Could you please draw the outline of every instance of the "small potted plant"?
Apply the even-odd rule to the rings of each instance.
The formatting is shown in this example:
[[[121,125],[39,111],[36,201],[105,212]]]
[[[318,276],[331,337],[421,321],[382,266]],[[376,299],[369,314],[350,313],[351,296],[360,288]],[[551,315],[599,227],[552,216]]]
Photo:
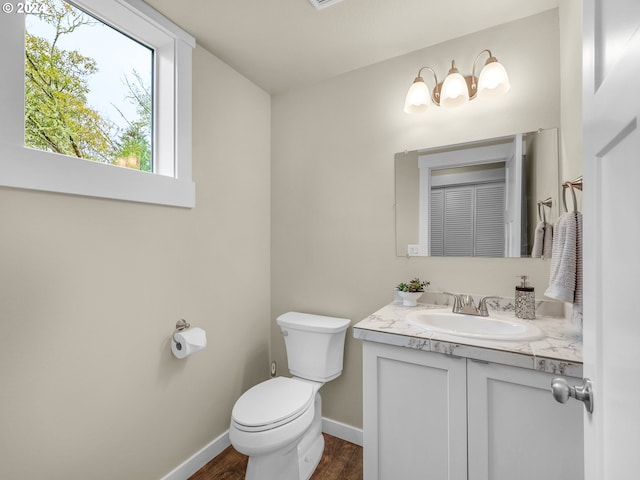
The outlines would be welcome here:
[[[431,283],[428,281],[422,281],[416,277],[408,283],[401,282],[396,288],[403,301],[403,306],[417,306],[417,300],[421,297],[424,292],[424,288],[428,287]]]

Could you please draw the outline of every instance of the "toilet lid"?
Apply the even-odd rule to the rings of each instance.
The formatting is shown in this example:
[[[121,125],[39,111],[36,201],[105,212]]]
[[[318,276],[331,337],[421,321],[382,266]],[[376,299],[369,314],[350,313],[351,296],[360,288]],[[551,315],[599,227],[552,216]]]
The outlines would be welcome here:
[[[255,431],[268,429],[287,423],[306,411],[313,402],[314,392],[311,384],[285,377],[277,377],[261,383],[251,388],[240,397],[234,406],[232,412],[232,418],[237,425],[243,429]]]

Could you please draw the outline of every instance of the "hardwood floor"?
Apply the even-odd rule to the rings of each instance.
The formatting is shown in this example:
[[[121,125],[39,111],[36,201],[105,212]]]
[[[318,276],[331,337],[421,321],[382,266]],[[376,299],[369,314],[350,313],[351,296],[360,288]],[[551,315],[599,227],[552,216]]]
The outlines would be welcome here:
[[[310,480],[363,480],[363,456],[362,447],[324,433],[325,447],[323,455],[318,466]],[[192,476],[188,480],[244,480],[245,473],[248,457],[236,452],[231,445]]]

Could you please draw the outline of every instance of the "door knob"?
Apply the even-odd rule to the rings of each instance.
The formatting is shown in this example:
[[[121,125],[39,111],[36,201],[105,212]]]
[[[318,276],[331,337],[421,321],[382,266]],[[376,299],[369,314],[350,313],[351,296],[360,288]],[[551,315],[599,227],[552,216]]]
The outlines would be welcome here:
[[[555,377],[552,381],[551,388],[554,398],[561,403],[565,403],[572,397],[584,403],[587,412],[592,413],[593,411],[593,394],[591,381],[588,379],[584,379],[582,385],[570,386],[564,378],[560,377]]]

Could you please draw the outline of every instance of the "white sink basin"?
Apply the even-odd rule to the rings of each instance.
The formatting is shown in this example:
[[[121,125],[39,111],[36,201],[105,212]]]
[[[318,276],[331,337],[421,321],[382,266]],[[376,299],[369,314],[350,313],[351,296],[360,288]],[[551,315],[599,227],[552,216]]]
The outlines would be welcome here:
[[[451,335],[473,338],[492,340],[506,340],[510,341],[533,340],[541,338],[543,334],[539,328],[526,322],[515,319],[503,314],[492,314],[488,317],[452,313],[450,309],[434,309],[414,312],[407,315],[406,320],[409,324],[429,331]]]

